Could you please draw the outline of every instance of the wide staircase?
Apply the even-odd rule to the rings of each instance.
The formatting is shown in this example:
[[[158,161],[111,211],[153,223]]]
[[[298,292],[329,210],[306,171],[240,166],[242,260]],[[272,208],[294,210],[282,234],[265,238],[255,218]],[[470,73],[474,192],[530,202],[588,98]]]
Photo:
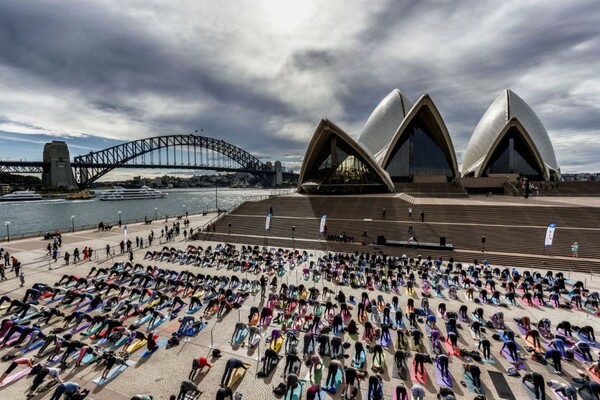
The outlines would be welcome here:
[[[239,243],[348,252],[365,251],[382,251],[388,254],[413,256],[417,254],[450,257],[468,262],[487,260],[494,264],[524,267],[532,267],[566,271],[600,272],[600,231],[596,222],[600,219],[600,208],[588,207],[553,207],[526,205],[472,205],[466,204],[414,205],[403,200],[398,195],[382,196],[295,196],[276,197],[258,202],[247,202],[218,222],[215,232],[205,234],[206,239]],[[441,236],[456,249],[452,252],[398,248],[387,246],[361,245],[365,231],[368,243],[372,243],[379,234],[391,240],[408,240],[408,226],[413,226],[414,234],[420,242],[439,242]],[[326,240],[325,235],[319,235],[319,226],[322,215],[327,215],[327,235],[342,235],[355,240],[344,242]],[[550,221],[557,224],[553,246],[544,249],[545,229]],[[571,257],[570,246],[576,240],[579,245],[579,260]],[[271,207],[273,211],[270,230],[265,231],[265,218]],[[486,236],[485,251],[482,253],[481,236]],[[424,212],[425,222],[420,222],[420,211]],[[412,218],[408,214],[408,207],[412,207]]]
[[[467,193],[459,181],[454,182],[426,182],[412,183],[398,182],[394,184],[396,192],[409,194],[414,197],[431,198],[433,197],[438,198],[455,198],[468,197]]]
[[[560,196],[583,197],[593,197],[600,196],[600,182],[596,181],[566,181],[562,182],[532,182],[538,189],[535,195],[546,196]]]

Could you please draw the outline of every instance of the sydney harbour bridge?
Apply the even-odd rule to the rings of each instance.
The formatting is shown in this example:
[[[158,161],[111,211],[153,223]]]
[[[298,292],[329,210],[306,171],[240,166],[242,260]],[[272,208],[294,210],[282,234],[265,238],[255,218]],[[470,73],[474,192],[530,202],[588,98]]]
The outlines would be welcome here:
[[[55,187],[76,187],[85,188],[112,170],[120,168],[149,169],[176,169],[205,170],[249,173],[257,177],[264,186],[270,187],[281,184],[283,180],[297,180],[297,174],[283,171],[280,162],[264,162],[245,150],[222,140],[196,135],[168,135],[136,140],[75,157],[71,160],[66,142],[54,141],[44,146],[43,161],[0,161],[0,172],[21,173],[41,173],[44,184]]]

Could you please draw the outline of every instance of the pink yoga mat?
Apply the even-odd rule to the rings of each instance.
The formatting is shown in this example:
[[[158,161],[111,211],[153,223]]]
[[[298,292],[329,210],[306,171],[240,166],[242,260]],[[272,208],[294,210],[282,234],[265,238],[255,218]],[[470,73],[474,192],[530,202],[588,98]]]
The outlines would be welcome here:
[[[26,368],[22,370],[12,374],[5,378],[0,387],[3,387],[22,378],[26,376],[31,372],[32,368]]]

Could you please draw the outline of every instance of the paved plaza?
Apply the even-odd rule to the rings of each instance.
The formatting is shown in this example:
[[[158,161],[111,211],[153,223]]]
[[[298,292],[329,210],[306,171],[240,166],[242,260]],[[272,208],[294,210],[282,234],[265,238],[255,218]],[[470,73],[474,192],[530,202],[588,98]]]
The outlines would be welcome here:
[[[214,399],[227,360],[234,356],[253,365],[236,388],[247,400],[275,398],[271,388],[283,380],[281,376],[285,363],[280,362],[275,372],[266,378],[256,378],[258,358],[263,355],[266,347],[264,341],[257,349],[239,348],[235,351],[229,342],[236,322],[240,320],[246,322],[250,307],[255,306],[261,308],[260,296],[251,296],[239,310],[234,309],[218,324],[215,317],[208,321],[209,325],[196,336],[182,341],[180,345],[170,349],[162,348],[147,358],[141,360],[138,353],[131,358],[137,363],[106,385],[98,386],[91,381],[100,376],[102,367],[91,365],[65,371],[62,376],[65,381],[74,381],[90,391],[89,399],[128,399],[137,394],[152,394],[155,399],[168,399],[170,395],[178,393],[180,381],[187,379],[194,357],[209,356],[211,347],[220,349],[224,355],[218,359],[211,359],[215,365],[209,372],[197,375],[194,381],[204,392],[200,399]],[[0,294],[19,299],[23,297],[26,288],[37,282],[53,285],[64,274],[86,276],[92,266],[111,267],[114,262],[126,260],[127,254],[106,258],[105,245],[117,246],[123,236],[123,230],[116,229],[108,232],[90,231],[63,234],[62,252],[87,246],[98,250],[92,260],[65,267],[61,256],[56,264],[45,255],[47,242],[38,237],[0,244],[23,263],[26,280],[25,287],[21,288],[13,273],[8,272],[9,280],[0,283]],[[566,319],[577,326],[592,325],[599,333],[598,317],[588,312],[527,307],[518,300],[518,305],[503,308],[506,323],[513,331],[518,332],[512,317],[529,316],[533,323],[544,317],[550,317],[554,325]],[[492,352],[496,364],[480,364],[486,399],[499,398],[486,370],[505,372],[510,366],[504,357],[499,356],[502,342],[491,339],[491,333],[486,333],[492,344]],[[0,389],[0,399],[23,399],[32,379],[28,377]],[[394,345],[385,350],[387,371],[383,374],[386,398],[390,400],[392,391],[399,379],[392,377]],[[475,394],[469,392],[458,383],[463,377],[460,358],[451,357],[450,368],[455,383],[453,389],[459,397],[474,398]],[[129,225],[128,236],[133,242],[136,236],[146,238],[152,229],[158,238],[164,220],[147,225],[141,224]],[[316,284],[302,280],[301,266],[295,270],[289,271],[281,278],[284,283],[314,285],[321,290],[326,287],[339,290],[323,279]],[[471,312],[479,305],[465,300],[464,291],[460,290],[458,302],[434,297],[430,299],[430,307],[435,311],[440,300],[446,302],[449,311],[458,311],[459,305],[466,304]],[[204,268],[167,263],[158,266],[171,269],[232,276],[234,272],[224,269]],[[589,274],[573,273],[571,279],[584,281],[589,290],[600,290],[600,277]],[[426,398],[434,398],[439,388],[436,383],[434,365],[426,364],[428,379]],[[148,265],[157,263],[143,259],[146,250],[159,250],[165,243],[156,241],[151,248],[135,249],[133,262]],[[527,398],[529,394],[518,378],[506,377],[517,399]],[[547,379],[556,378],[549,367],[528,359],[527,370],[543,373]],[[178,328],[177,319],[160,325],[157,332],[164,341]],[[195,228],[203,225],[215,215],[190,216],[191,226]],[[577,376],[575,364],[565,362],[563,367],[566,374],[560,381]],[[474,350],[476,346],[468,335],[462,334],[458,347]],[[181,235],[167,244],[183,250],[188,244]],[[500,309],[490,305],[484,305],[486,319]],[[344,287],[345,296],[353,295],[359,298],[362,291]],[[399,297],[400,304],[405,305],[408,297],[405,288],[400,288]],[[205,247],[217,243],[194,241],[193,245]],[[366,399],[365,390],[368,384],[364,380],[361,384],[362,399]],[[382,293],[376,290],[368,293],[372,299]],[[421,294],[418,289],[414,304],[420,304]],[[0,370],[5,370],[10,362],[0,362]],[[369,247],[356,246],[357,251],[368,251]],[[319,255],[308,249],[312,254],[310,260],[316,260]],[[299,377],[304,378],[307,369],[304,365]],[[353,347],[346,352],[352,356],[354,342],[348,338]],[[388,293],[383,296],[390,302],[393,295]],[[50,393],[35,398],[50,398]],[[516,339],[522,346],[526,343],[521,339]],[[52,325],[59,326],[59,318]],[[8,350],[2,349],[0,354],[4,355]],[[302,248],[302,240],[296,245]],[[407,387],[413,386],[407,380]],[[248,279],[258,279],[256,275]],[[436,259],[439,254],[432,253]],[[463,325],[463,331],[469,327]]]

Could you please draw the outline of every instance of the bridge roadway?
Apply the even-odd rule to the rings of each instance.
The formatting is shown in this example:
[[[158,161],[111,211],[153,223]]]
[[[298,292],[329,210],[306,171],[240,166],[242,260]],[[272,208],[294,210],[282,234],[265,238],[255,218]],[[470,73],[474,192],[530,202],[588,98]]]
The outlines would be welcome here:
[[[210,332],[213,328],[214,345],[225,354],[219,359],[213,359],[214,366],[207,374],[199,374],[195,381],[204,392],[201,398],[214,399],[225,363],[232,356],[253,364],[237,389],[244,393],[244,399],[251,400],[273,398],[271,391],[273,385],[278,384],[285,362],[279,363],[277,370],[265,381],[253,378],[257,367],[257,357],[264,355],[265,345],[253,353],[244,349],[233,350],[228,342],[238,319],[238,311],[232,310],[222,323],[216,324],[212,321],[199,335],[170,350],[161,349],[149,358],[141,361],[134,355],[137,364],[127,369],[118,377],[104,386],[97,386],[90,381],[100,375],[102,369],[92,366],[66,370],[62,375],[63,379],[77,382],[84,388],[91,389],[90,400],[126,400],[137,394],[146,393],[151,394],[157,399],[167,399],[172,394],[178,394],[180,381],[187,378],[193,358],[210,353]],[[67,251],[71,253],[75,247],[90,246],[98,251],[93,261],[66,266],[62,262],[52,263],[46,255],[45,242],[39,238],[24,239],[1,244],[4,248],[23,262],[26,279],[26,287],[36,282],[55,283],[63,274],[86,275],[92,266],[110,266],[116,261],[125,260],[124,255],[106,259],[104,248],[108,244],[116,246],[122,237],[122,231],[113,230],[108,232],[88,231],[64,234],[61,252]],[[489,376],[484,370],[503,371],[509,366],[504,358],[498,356],[501,343],[492,340],[492,353],[498,362],[494,365],[478,364],[483,371],[482,378],[487,398],[499,398]],[[553,311],[551,317],[554,324],[562,320],[568,320],[577,326],[591,325],[600,331],[597,317],[581,312],[571,312],[564,310]],[[516,331],[512,318],[528,315],[533,322],[550,315],[538,308],[524,307],[520,302],[518,307],[504,308],[505,320]],[[28,377],[1,389],[2,399],[21,398],[32,380]],[[9,280],[0,283],[0,293],[19,299],[24,295],[25,288],[20,288],[17,279],[8,271]],[[164,225],[164,220],[150,225],[138,224],[128,225],[129,239],[137,235],[147,237],[151,229],[157,234]],[[458,397],[468,397],[466,390],[457,383],[462,379],[460,360],[453,358],[450,365],[450,371],[454,378],[454,390]],[[384,376],[386,400],[390,399],[391,387],[399,380],[390,378],[393,352],[386,354],[388,372]],[[586,280],[586,286],[591,290],[600,290],[600,278],[573,272],[572,279]],[[516,398],[530,398],[519,378],[507,378]],[[429,374],[426,398],[434,398],[437,387],[435,383],[433,366],[425,364]],[[548,368],[533,361],[526,361],[529,368],[543,374],[548,379],[558,379]],[[150,248],[136,249],[134,261],[147,265],[155,263],[142,260],[146,250],[159,250],[163,244],[156,243]],[[192,227],[202,226],[214,216],[195,215],[190,217]],[[251,298],[243,305],[239,315],[244,321],[251,305],[258,305],[259,298]],[[158,331],[162,339],[167,339],[178,322],[174,321]],[[313,254],[311,241],[297,239],[297,248],[305,248]],[[291,272],[281,279],[287,283],[296,283],[299,277],[297,272]],[[570,363],[562,363],[567,376],[576,376],[575,366]],[[189,244],[180,237],[167,245],[183,249]],[[232,275],[228,270],[202,269],[203,273]],[[487,318],[498,309],[484,305]],[[158,264],[162,267],[183,270],[182,266],[170,264]],[[206,247],[217,242],[195,242],[192,244]],[[435,310],[440,299],[431,298],[431,307]],[[346,293],[360,296],[360,292],[346,288]],[[9,362],[0,362],[0,370],[7,369]],[[449,302],[449,310],[459,308],[455,302]],[[473,345],[469,346],[461,339],[460,346],[475,349]],[[365,399],[366,381],[360,386]],[[464,293],[460,291],[459,303],[464,303]],[[406,302],[405,292],[399,297],[402,304]],[[225,234],[214,237],[225,242]],[[246,244],[257,243],[250,236]],[[470,310],[474,309],[475,303],[467,303]],[[337,290],[325,281],[325,286]],[[41,398],[50,398],[50,392]],[[304,366],[301,377],[307,372]],[[372,292],[373,297],[380,292]],[[3,348],[0,354],[7,353]]]

